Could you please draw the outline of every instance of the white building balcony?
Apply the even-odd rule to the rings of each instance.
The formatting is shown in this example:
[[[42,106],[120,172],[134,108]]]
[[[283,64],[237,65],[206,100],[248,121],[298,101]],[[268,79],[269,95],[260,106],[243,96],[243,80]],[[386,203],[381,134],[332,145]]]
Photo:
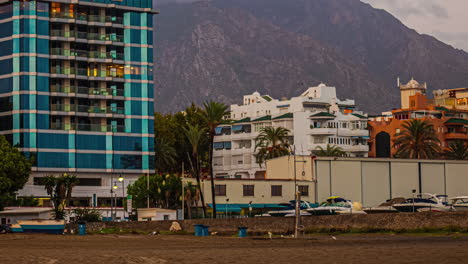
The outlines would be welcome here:
[[[226,135],[222,134],[224,135],[216,135],[214,138],[214,142],[220,142],[231,141],[231,135]]]
[[[337,129],[335,128],[311,128],[309,134],[314,135],[332,135],[337,133]]]
[[[252,152],[251,148],[239,148],[237,149],[232,149],[231,151],[231,155],[238,155],[247,154],[251,154]]]
[[[338,130],[337,136],[352,137],[364,137],[369,136],[369,132],[368,130],[356,129],[344,129],[342,128]]]
[[[252,133],[232,133],[231,136],[231,140],[244,140],[251,139],[252,137]]]
[[[357,145],[338,145],[344,150],[342,151],[351,152],[367,152],[369,151],[369,147],[368,145],[364,145],[361,144]]]
[[[231,155],[231,149],[215,149],[213,152],[213,157],[221,157],[229,155]]]

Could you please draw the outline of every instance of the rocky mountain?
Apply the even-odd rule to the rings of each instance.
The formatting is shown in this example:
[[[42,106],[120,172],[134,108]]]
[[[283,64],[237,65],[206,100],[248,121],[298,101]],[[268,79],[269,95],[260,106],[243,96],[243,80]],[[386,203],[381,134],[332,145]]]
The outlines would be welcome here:
[[[453,48],[430,36],[420,34],[404,25],[384,10],[378,10],[358,0],[215,0],[162,5],[157,7],[161,13],[155,17],[155,68],[156,110],[164,112],[181,110],[192,102],[200,103],[209,99],[221,100],[227,103],[236,103],[242,100],[242,95],[257,91],[278,98],[285,96],[296,96],[308,87],[322,82],[337,87],[339,98],[354,98],[361,109],[374,113],[399,106],[399,94],[396,85],[396,78],[408,79],[412,77],[428,82],[430,90],[468,86],[468,53]]]

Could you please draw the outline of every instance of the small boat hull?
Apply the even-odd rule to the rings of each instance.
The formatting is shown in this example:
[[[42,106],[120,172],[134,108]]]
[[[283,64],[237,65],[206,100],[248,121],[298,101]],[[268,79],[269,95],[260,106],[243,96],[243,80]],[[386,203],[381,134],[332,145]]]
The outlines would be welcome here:
[[[24,232],[22,228],[19,224],[14,224],[10,226],[10,228],[11,232],[16,233],[22,233]]]
[[[18,223],[21,227],[25,234],[26,233],[34,233],[55,234],[63,234],[65,227],[65,221],[63,220],[32,220],[28,221],[18,221]]]
[[[453,208],[457,211],[468,211],[468,206],[466,205],[453,205]]]

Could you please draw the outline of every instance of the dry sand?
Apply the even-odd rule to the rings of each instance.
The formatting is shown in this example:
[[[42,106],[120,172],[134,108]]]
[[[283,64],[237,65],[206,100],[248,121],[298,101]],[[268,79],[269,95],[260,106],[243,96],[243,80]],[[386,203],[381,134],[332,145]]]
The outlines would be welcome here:
[[[72,236],[9,234],[0,236],[0,263],[42,263],[46,264],[61,263],[180,263],[336,263],[438,263],[468,263],[468,236],[391,235],[343,235],[335,236],[336,240],[330,235],[311,236],[306,239],[264,239],[217,237],[204,237],[165,235],[154,236],[148,235],[102,235]]]

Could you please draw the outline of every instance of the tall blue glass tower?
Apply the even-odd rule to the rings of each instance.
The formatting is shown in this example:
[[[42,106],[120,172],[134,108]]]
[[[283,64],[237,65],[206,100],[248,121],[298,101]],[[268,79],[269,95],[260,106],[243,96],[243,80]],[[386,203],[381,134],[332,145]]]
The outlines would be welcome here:
[[[153,37],[152,18],[155,13],[150,0],[40,0],[36,1],[0,0],[0,132],[14,145],[18,146],[23,153],[34,160],[33,175],[20,195],[46,196],[40,179],[45,175],[66,173],[77,175],[80,179],[74,195],[81,205],[107,204],[110,196],[109,188],[114,184],[112,178],[122,175],[130,182],[140,175],[154,172],[154,157],[153,122],[154,118],[153,65]]]

